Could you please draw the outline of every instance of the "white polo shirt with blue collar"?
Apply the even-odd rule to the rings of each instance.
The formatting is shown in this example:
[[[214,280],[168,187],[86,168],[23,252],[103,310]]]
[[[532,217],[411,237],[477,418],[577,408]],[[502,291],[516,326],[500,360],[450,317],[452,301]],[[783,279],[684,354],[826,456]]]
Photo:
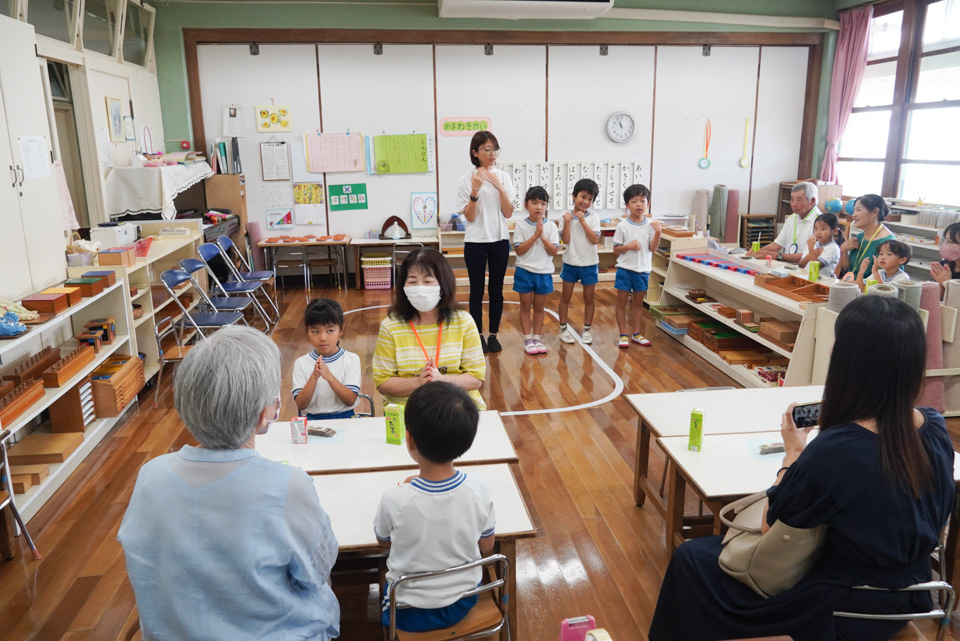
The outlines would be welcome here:
[[[815,205],[808,214],[802,218],[797,214],[792,214],[786,218],[780,233],[774,242],[782,248],[785,254],[793,254],[798,253],[802,256],[809,252],[808,239],[813,235],[814,223],[822,213]]]
[[[640,249],[628,251],[619,255],[616,263],[617,267],[640,273],[650,273],[652,266],[652,253],[650,249],[650,244],[656,233],[648,218],[643,218],[640,223],[636,223],[628,217],[624,217],[617,225],[614,235],[614,246],[625,246],[635,240],[639,241]]]
[[[334,355],[321,358],[335,378],[347,388],[359,394],[361,382],[361,363],[358,355],[340,348]],[[329,414],[345,412],[352,409],[357,404],[349,405],[342,402],[327,382],[322,379],[318,379],[310,404],[302,411],[308,414]],[[322,357],[314,350],[295,360],[292,378],[294,399],[296,398],[312,373],[317,359]]]

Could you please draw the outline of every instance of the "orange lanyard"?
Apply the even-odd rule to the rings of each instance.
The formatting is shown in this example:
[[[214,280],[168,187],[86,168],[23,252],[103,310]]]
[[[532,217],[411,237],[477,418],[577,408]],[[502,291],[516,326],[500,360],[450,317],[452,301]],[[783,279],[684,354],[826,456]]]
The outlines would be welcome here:
[[[436,348],[436,355],[433,362],[435,367],[439,367],[440,352],[442,340],[442,323],[438,323],[438,334]],[[413,323],[411,321],[410,326],[416,338],[427,361],[430,361],[429,355]]]

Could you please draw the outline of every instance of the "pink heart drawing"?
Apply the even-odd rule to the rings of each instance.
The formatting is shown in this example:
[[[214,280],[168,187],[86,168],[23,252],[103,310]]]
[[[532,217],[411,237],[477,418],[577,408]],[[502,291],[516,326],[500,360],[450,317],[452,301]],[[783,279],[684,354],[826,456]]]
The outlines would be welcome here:
[[[414,199],[413,206],[415,214],[422,224],[426,225],[432,220],[436,210],[436,199],[431,196],[424,198],[419,196]]]

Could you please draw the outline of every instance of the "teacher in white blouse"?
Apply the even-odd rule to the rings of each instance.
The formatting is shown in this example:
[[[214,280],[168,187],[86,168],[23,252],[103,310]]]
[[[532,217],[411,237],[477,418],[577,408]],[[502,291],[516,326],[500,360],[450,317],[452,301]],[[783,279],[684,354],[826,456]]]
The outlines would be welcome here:
[[[503,307],[503,283],[509,257],[509,232],[506,221],[513,214],[515,191],[510,176],[494,166],[500,151],[497,139],[492,133],[484,131],[474,134],[470,146],[470,159],[475,168],[462,175],[458,187],[456,209],[466,220],[464,243],[464,258],[469,278],[469,309],[478,329],[483,352],[499,352],[503,349],[497,338]],[[489,288],[489,336],[486,340],[483,335],[482,308],[485,279]]]

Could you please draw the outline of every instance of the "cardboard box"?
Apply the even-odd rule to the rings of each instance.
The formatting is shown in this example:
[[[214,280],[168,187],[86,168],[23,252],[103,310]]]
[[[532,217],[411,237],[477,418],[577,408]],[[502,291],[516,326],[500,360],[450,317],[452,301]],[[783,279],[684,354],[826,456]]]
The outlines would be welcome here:
[[[55,287],[46,289],[41,292],[43,294],[66,295],[68,306],[72,306],[81,302],[83,296],[81,288],[74,286],[67,286],[63,287]]]
[[[92,297],[102,293],[104,286],[103,281],[98,278],[78,278],[74,279],[70,279],[65,282],[66,286],[80,287],[83,297]]]
[[[114,285],[116,282],[116,272],[109,270],[105,270],[101,271],[92,271],[84,273],[81,277],[84,278],[97,278],[104,281],[104,288]]]
[[[136,261],[135,250],[133,246],[114,248],[99,251],[99,265],[117,265],[126,267],[130,267],[134,266]]]
[[[67,309],[68,305],[67,294],[54,294],[40,293],[22,299],[21,305],[27,309],[43,313],[52,313],[57,314]]]

